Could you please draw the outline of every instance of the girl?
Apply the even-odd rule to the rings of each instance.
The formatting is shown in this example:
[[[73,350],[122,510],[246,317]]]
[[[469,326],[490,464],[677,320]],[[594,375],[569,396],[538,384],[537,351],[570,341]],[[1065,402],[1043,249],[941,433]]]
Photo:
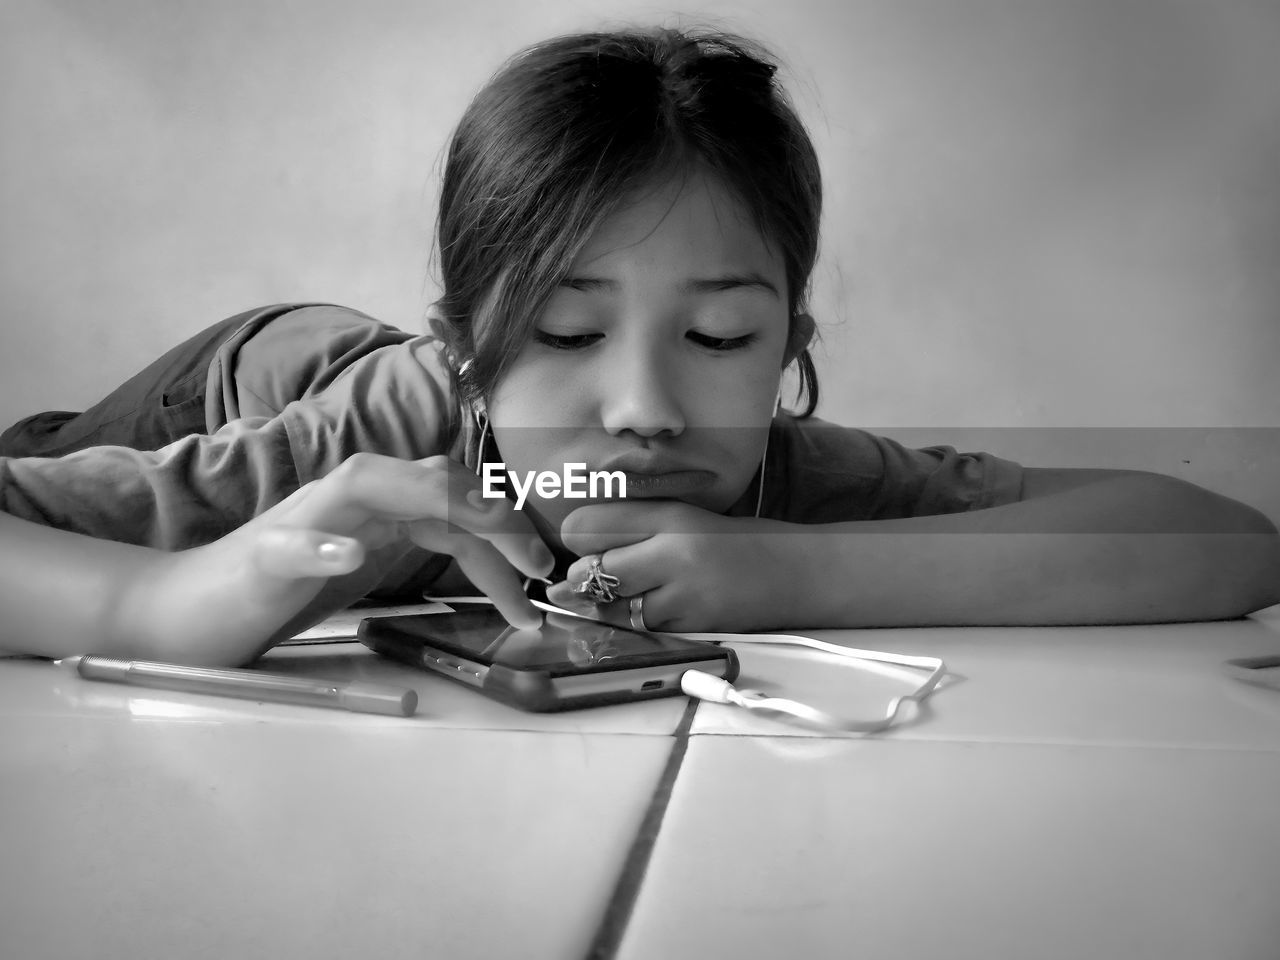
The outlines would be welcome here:
[[[822,189],[814,150],[761,49],[735,37],[656,30],[560,37],[519,54],[476,96],[454,134],[445,166],[438,229],[444,295],[430,313],[431,335],[415,338],[341,307],[289,304],[248,312],[194,337],[85,414],[44,414],[14,426],[0,441],[0,601],[5,645],[50,657],[86,652],[204,663],[239,663],[370,591],[455,591],[463,577],[519,626],[538,622],[521,580],[552,577],[548,597],[616,622],[676,631],[870,625],[1108,623],[1236,617],[1280,600],[1280,551],[1274,529],[1257,511],[1167,476],[1121,471],[1025,469],[1004,459],[942,447],[919,450],[813,419],[818,387],[807,348],[815,326],[804,305],[816,253]],[[574,472],[622,479],[613,496],[578,498]],[[799,371],[800,414],[782,412],[780,381],[787,367]]]

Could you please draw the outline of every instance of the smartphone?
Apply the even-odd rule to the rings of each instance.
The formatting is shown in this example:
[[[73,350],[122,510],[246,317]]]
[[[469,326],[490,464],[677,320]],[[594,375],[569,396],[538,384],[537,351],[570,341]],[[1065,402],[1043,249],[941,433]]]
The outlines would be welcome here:
[[[488,605],[444,614],[396,616],[362,620],[357,632],[361,642],[383,656],[441,674],[466,684],[495,699],[527,711],[548,712],[664,697],[680,693],[680,677],[692,668],[732,681],[738,675],[739,663],[733,650],[713,643],[657,635],[561,614],[545,613],[540,629],[515,629],[494,608]]]

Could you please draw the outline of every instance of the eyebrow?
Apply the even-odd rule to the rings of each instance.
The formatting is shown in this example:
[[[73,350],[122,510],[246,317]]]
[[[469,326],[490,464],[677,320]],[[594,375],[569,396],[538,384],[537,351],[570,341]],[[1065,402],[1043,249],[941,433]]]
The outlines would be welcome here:
[[[758,288],[780,298],[778,288],[762,275],[754,271],[741,272],[702,278],[692,278],[679,283],[678,288],[681,292],[698,294],[719,292],[747,288]],[[599,277],[570,275],[559,282],[561,286],[585,292],[618,292],[621,286],[618,281]]]

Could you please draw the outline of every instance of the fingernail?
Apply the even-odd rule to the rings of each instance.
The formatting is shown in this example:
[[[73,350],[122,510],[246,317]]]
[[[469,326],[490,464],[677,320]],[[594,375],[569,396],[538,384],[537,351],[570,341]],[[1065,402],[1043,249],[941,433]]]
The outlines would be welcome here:
[[[580,610],[584,611],[594,609],[594,604],[574,593],[573,587],[567,582],[562,581],[548,588],[547,593],[548,602],[563,608]]]
[[[339,563],[344,561],[350,548],[350,542],[343,540],[323,540],[315,548],[316,555],[323,561],[327,563]]]

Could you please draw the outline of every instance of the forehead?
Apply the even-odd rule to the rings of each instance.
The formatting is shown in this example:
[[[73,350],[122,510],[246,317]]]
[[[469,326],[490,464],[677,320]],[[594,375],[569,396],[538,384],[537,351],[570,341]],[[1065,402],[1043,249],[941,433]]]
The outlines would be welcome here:
[[[691,274],[710,269],[752,269],[778,279],[785,273],[782,259],[761,233],[746,206],[716,177],[700,170],[652,184],[633,192],[593,231],[574,262],[574,269],[603,272],[633,268],[665,269]]]

